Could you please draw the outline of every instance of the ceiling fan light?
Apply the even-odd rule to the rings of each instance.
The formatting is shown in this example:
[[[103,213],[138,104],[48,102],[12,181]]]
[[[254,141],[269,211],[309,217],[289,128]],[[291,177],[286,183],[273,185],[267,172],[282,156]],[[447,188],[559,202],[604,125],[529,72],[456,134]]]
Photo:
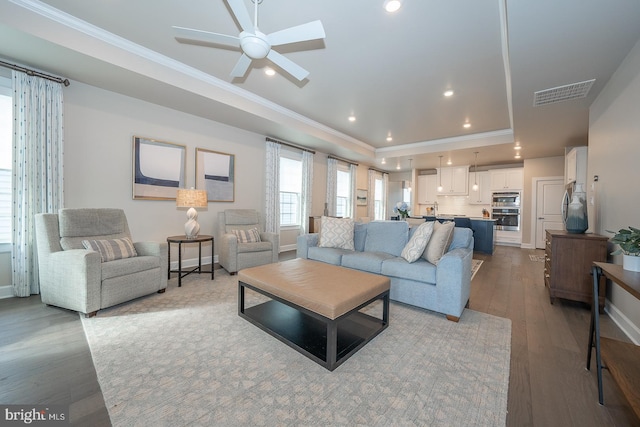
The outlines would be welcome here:
[[[271,48],[270,44],[266,41],[266,36],[256,30],[256,34],[253,34],[245,32],[241,33],[240,40],[241,48],[246,55],[253,59],[261,59],[266,58]]]
[[[383,6],[387,12],[392,13],[393,13],[399,10],[402,5],[401,1],[399,0],[385,0]]]

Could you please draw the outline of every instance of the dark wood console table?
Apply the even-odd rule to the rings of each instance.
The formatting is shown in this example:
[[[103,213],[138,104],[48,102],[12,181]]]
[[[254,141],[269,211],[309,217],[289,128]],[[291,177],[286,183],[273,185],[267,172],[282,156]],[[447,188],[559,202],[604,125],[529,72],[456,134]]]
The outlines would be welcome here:
[[[595,343],[598,385],[599,403],[604,405],[602,378],[602,368],[604,367],[608,369],[612,377],[619,387],[635,414],[640,420],[640,389],[638,385],[640,377],[640,346],[600,336],[598,301],[599,285],[602,275],[620,286],[634,297],[640,300],[640,273],[624,270],[621,265],[599,262],[593,262],[593,302],[591,312],[590,334],[586,368],[590,371],[591,353]],[[606,287],[606,283],[602,290],[603,294]]]

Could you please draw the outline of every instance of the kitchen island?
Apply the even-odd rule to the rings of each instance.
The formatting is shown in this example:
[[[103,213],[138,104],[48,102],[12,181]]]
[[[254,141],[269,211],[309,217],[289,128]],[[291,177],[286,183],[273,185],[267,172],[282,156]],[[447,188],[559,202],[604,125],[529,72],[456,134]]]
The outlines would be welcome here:
[[[490,218],[476,217],[469,217],[457,215],[440,215],[436,216],[423,216],[428,221],[433,221],[438,220],[439,222],[454,221],[458,227],[465,227],[473,229],[474,245],[474,251],[481,252],[492,255],[494,251],[495,243],[495,232],[494,230],[495,220]]]

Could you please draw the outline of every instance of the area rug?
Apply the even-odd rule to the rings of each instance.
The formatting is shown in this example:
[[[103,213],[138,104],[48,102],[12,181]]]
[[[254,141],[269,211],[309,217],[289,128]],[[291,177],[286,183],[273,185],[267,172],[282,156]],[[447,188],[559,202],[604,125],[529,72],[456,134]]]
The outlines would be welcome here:
[[[471,279],[472,281],[478,271],[482,265],[484,261],[482,260],[472,259],[471,274]]]
[[[196,275],[185,277],[180,289],[172,279],[166,293],[148,296],[98,313],[96,317],[82,320],[107,408],[114,426],[386,426],[505,426],[509,373],[511,324],[509,320],[466,309],[458,323],[447,321],[443,315],[392,302],[390,309],[390,326],[333,372],[328,371],[237,315],[237,277],[218,269],[214,281]],[[248,295],[248,305],[261,298]]]

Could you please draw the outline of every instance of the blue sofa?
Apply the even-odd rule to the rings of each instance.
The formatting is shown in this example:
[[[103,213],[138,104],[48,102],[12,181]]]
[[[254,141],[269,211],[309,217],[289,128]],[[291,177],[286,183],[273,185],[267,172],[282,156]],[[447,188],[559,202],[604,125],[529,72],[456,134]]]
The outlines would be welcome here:
[[[400,255],[416,227],[410,230],[406,221],[375,221],[367,223],[356,223],[354,231],[354,251],[336,248],[318,247],[319,234],[315,233],[297,236],[297,257],[319,261],[331,264],[387,276],[390,280],[390,299],[444,314],[449,320],[458,321],[469,300],[473,249],[474,243],[471,229],[455,227],[451,244],[448,250],[435,266],[422,258],[410,264]]]

